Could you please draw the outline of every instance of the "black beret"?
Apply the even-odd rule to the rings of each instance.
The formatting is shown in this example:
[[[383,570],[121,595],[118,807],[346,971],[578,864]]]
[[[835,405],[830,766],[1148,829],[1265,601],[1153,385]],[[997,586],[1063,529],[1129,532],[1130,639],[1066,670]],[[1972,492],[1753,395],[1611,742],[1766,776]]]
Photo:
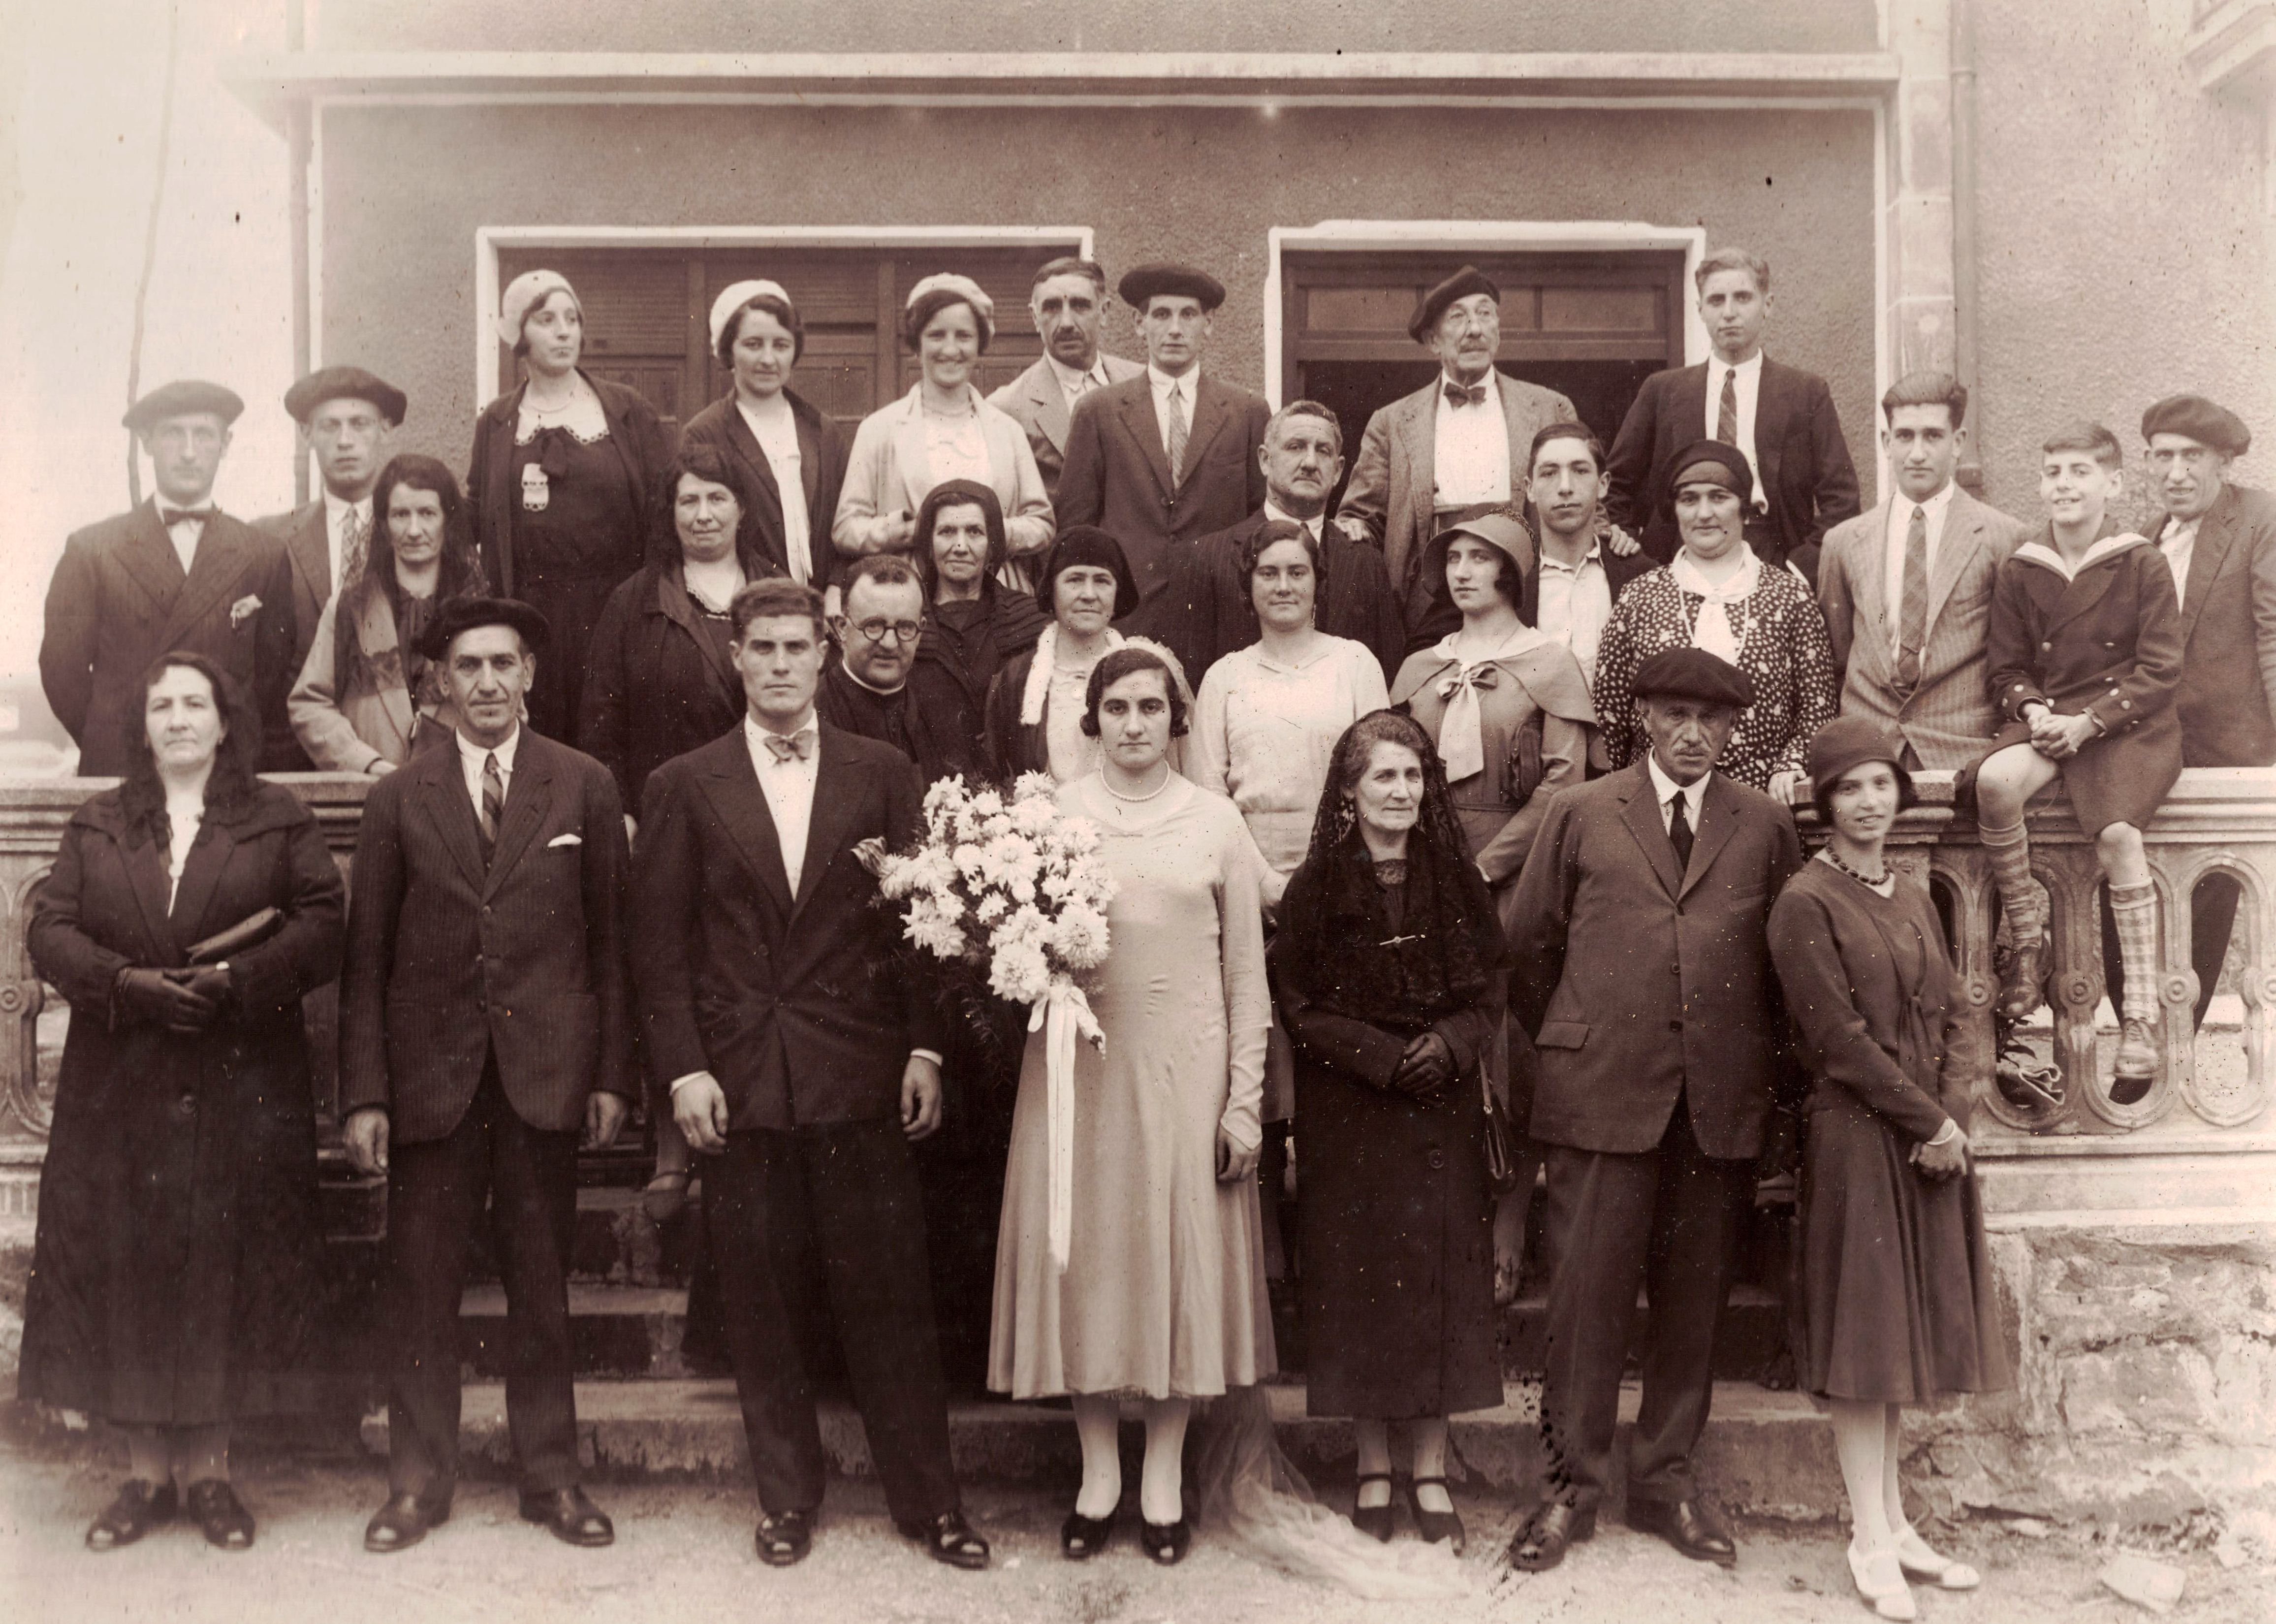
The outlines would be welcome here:
[[[224,386],[202,380],[188,379],[172,381],[156,388],[134,402],[121,419],[123,426],[140,434],[168,418],[193,414],[209,413],[219,415],[226,426],[240,416],[245,404],[239,396]]]
[[[1630,684],[1632,694],[1638,698],[1652,695],[1690,698],[1742,710],[1753,705],[1756,695],[1753,680],[1748,672],[1698,648],[1684,646],[1665,649],[1643,661]]]
[[[550,631],[543,614],[528,603],[511,598],[470,596],[449,599],[442,604],[420,640],[419,650],[429,661],[446,660],[451,645],[460,634],[472,629],[497,625],[510,626],[519,633],[527,649],[534,653],[543,649]]]
[[[1754,483],[1752,471],[1741,449],[1719,440],[1701,439],[1686,447],[1670,460],[1671,475],[1666,488],[1671,505],[1678,486],[1685,482],[1698,482],[1710,480],[1733,489],[1744,503],[1752,500]],[[1716,480],[1708,468],[1718,470],[1724,477]]]
[[[404,392],[360,367],[338,366],[326,368],[301,378],[288,390],[282,399],[285,409],[295,421],[306,424],[318,406],[335,398],[358,398],[370,403],[391,425],[404,422],[408,402]]]
[[[1498,306],[1502,295],[1498,285],[1473,266],[1465,265],[1452,276],[1425,292],[1408,324],[1409,336],[1418,343],[1424,342],[1425,335],[1435,328],[1447,307],[1455,300],[1481,293],[1487,294]]]
[[[1054,542],[1036,588],[1036,603],[1046,616],[1056,614],[1055,591],[1057,576],[1066,568],[1080,565],[1104,567],[1115,576],[1117,586],[1111,618],[1119,618],[1138,607],[1140,594],[1122,545],[1112,535],[1096,527],[1075,525],[1059,531]]]
[[[1117,290],[1123,301],[1143,313],[1151,299],[1158,295],[1183,296],[1196,299],[1205,311],[1213,311],[1223,304],[1226,295],[1223,285],[1202,270],[1189,266],[1172,263],[1151,263],[1134,268],[1121,278]]]
[[[2236,414],[2200,395],[2184,394],[2169,397],[2152,405],[2144,414],[2140,429],[2145,442],[2158,433],[2173,433],[2187,436],[2227,457],[2244,456],[2250,445],[2250,431]]]

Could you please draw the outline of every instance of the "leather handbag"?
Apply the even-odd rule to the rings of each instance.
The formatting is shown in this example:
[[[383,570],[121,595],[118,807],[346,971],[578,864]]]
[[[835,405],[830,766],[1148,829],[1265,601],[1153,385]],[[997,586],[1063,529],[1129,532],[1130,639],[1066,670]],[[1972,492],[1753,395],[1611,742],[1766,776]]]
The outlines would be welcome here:
[[[1497,1097],[1480,1069],[1484,1116],[1483,1146],[1486,1180],[1491,1191],[1498,1197],[1517,1189],[1521,1179],[1516,1131],[1507,1112]]]
[[[269,906],[255,912],[236,924],[191,945],[185,954],[187,963],[193,966],[221,962],[234,953],[241,952],[268,940],[280,930],[285,917],[280,909]]]

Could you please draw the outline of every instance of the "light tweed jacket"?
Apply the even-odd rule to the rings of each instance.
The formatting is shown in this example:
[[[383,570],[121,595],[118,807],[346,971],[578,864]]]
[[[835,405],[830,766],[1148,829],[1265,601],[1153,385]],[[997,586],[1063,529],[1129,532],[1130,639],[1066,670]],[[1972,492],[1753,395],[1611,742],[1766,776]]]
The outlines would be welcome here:
[[[1890,505],[1886,501],[1826,533],[1817,588],[1837,668],[1842,672],[1840,714],[1864,716],[1900,732],[1927,770],[1957,770],[1981,756],[2000,724],[1988,696],[1985,641],[1994,577],[1999,565],[2034,529],[1960,490],[1954,490],[1931,573],[1928,633],[1918,687],[1908,696],[1896,687],[1896,628],[1888,611],[1886,540]]]

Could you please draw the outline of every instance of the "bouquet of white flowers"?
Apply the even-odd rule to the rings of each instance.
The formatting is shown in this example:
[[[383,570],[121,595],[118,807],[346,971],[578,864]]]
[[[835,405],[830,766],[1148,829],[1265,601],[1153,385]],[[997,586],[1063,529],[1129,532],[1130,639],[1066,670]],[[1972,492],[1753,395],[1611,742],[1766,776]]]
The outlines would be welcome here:
[[[1008,797],[991,788],[969,789],[960,775],[934,783],[924,800],[925,834],[914,851],[884,856],[878,870],[884,897],[906,905],[905,933],[918,947],[978,977],[1000,998],[1031,1006],[1030,1028],[1045,1034],[1051,1176],[1051,1241],[1053,1260],[1065,1268],[1070,1228],[1074,1044],[1080,1035],[1103,1051],[1104,1038],[1080,980],[1104,961],[1110,943],[1105,909],[1116,889],[1099,854],[1099,835],[1089,820],[1061,812],[1049,776],[1032,771],[1017,779]]]

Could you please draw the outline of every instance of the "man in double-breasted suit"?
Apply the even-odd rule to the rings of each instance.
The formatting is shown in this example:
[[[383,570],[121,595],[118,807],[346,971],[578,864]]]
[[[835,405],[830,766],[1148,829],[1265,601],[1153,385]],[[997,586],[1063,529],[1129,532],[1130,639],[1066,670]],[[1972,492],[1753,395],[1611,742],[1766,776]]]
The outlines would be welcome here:
[[[1494,364],[1500,340],[1498,285],[1475,268],[1467,266],[1426,292],[1409,320],[1408,331],[1440,363],[1441,372],[1425,387],[1374,413],[1368,424],[1335,521],[1347,535],[1382,549],[1413,647],[1423,646],[1460,623],[1443,581],[1422,580],[1420,567],[1427,543],[1448,525],[1525,500],[1530,453],[1536,433],[1551,424],[1575,421],[1577,413],[1567,397],[1500,372]]]
[[[1640,1285],[1648,1287],[1651,1319],[1642,1353],[1643,1397],[1627,1471],[1627,1520],[1696,1559],[1734,1563],[1735,1546],[1695,1484],[1690,1456],[1709,1416],[1715,1332],[1730,1282],[1783,1058],[1784,1014],[1764,933],[1770,904],[1802,860],[1790,814],[1766,796],[1712,770],[1740,710],[1754,700],[1751,679],[1711,654],[1686,646],[1656,654],[1639,668],[1635,687],[1651,749],[1644,761],[1562,793],[1551,808],[1505,913],[1514,949],[1510,1012],[1540,1054],[1529,1132],[1546,1150],[1551,1278],[1542,1428],[1551,1465],[1549,1492],[1512,1540],[1510,1560],[1528,1571],[1554,1567],[1572,1541],[1589,1537],[1607,1486],[1628,1330]]]
[[[1202,271],[1182,265],[1149,264],[1124,276],[1119,294],[1137,311],[1149,359],[1144,375],[1087,393],[1075,406],[1068,428],[1063,471],[1054,505],[1061,531],[1082,525],[1104,528],[1120,543],[1139,590],[1142,604],[1126,630],[1150,634],[1165,588],[1181,554],[1201,537],[1232,527],[1263,505],[1267,492],[1256,456],[1271,409],[1263,397],[1203,375],[1200,364],[1214,311],[1225,298],[1223,285]]]
[[[990,394],[989,402],[1012,415],[1025,429],[1047,493],[1056,504],[1073,408],[1089,392],[1143,376],[1145,365],[1104,351],[1098,338],[1106,300],[1106,275],[1096,262],[1073,256],[1050,260],[1036,270],[1030,294],[1030,313],[1045,353],[1015,378]]]
[[[507,1303],[507,1414],[520,1482],[520,1513],[573,1545],[609,1544],[613,1528],[579,1486],[567,1289],[580,1139],[597,1149],[611,1142],[630,1105],[630,1045],[622,919],[628,853],[614,777],[594,759],[520,725],[523,699],[546,637],[539,611],[513,600],[465,598],[444,605],[421,649],[439,668],[458,720],[453,747],[421,753],[372,787],[359,832],[340,1001],[340,1091],[345,1144],[359,1170],[388,1176],[390,1497],[366,1529],[366,1549],[384,1553],[406,1548],[447,1516],[456,1483],[459,1418],[459,1315],[468,1249],[488,1209]]]
[[[732,600],[733,656],[749,705],[741,727],[651,773],[643,794],[636,880],[635,978],[650,1078],[667,1089],[673,1117],[704,1164],[705,1213],[725,1313],[727,1339],[762,1513],[755,1540],[762,1560],[785,1567],[807,1556],[824,1485],[825,1458],[796,1327],[813,1321],[806,1288],[819,1259],[829,1301],[891,1515],[936,1559],[961,1567],[985,1567],[989,1545],[965,1522],[952,1471],[921,1199],[910,1145],[939,1126],[943,1026],[928,980],[903,961],[867,854],[910,844],[921,830],[923,786],[916,766],[891,747],[818,721],[813,702],[827,646],[822,600],[812,589],[778,577],[747,585]]]
[[[1713,348],[1710,360],[1647,377],[1614,440],[1608,465],[1612,518],[1640,535],[1645,550],[1663,564],[1672,559],[1680,543],[1669,487],[1673,458],[1703,436],[1739,446],[1753,468],[1755,497],[1749,509],[1745,535],[1760,557],[1771,564],[1790,563],[1814,583],[1824,531],[1860,512],[1858,482],[1828,386],[1821,377],[1766,359],[1760,340],[1771,305],[1768,265],[1743,250],[1727,249],[1705,257],[1695,272],[1699,309]]]
[[[284,705],[298,671],[290,566],[281,543],[213,506],[212,486],[244,403],[233,391],[205,381],[169,382],[135,402],[122,420],[151,459],[156,494],[130,511],[71,535],[49,584],[39,662],[43,691],[54,713],[80,747],[81,776],[124,775],[127,763],[126,728],[140,728],[145,671],[158,656],[177,649],[207,656],[246,688],[262,720],[264,770],[290,769],[299,759]]]
[[[1999,565],[2032,534],[2031,527],[1972,497],[1953,480],[1966,439],[1967,391],[1950,374],[1923,370],[1899,379],[1883,397],[1881,442],[1895,494],[1875,508],[1826,532],[1818,568],[1817,592],[1837,669],[1843,672],[1840,711],[1866,717],[1905,740],[1908,770],[1958,770],[1982,756],[2002,722],[1990,702],[1985,644],[1993,581]]]

